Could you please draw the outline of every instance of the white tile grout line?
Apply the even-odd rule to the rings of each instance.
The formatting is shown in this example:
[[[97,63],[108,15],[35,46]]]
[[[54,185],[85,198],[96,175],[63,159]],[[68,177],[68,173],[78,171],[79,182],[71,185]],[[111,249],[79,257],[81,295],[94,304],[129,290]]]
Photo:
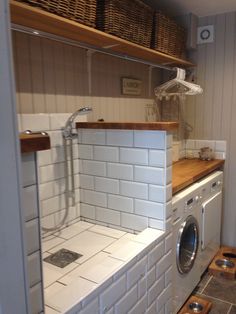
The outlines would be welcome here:
[[[201,295],[209,283],[213,276],[210,276],[210,277],[207,281],[203,288],[202,287],[201,293],[199,290],[199,292]]]

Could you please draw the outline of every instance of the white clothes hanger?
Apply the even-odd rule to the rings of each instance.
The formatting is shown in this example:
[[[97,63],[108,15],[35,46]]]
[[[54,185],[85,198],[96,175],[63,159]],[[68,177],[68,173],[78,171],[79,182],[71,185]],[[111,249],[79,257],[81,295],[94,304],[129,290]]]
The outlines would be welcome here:
[[[177,73],[176,78],[162,84],[154,89],[155,95],[161,100],[164,96],[167,100],[172,96],[194,95],[200,94],[204,91],[203,90],[199,85],[195,84],[185,81],[185,77],[186,73],[184,69],[176,68]]]

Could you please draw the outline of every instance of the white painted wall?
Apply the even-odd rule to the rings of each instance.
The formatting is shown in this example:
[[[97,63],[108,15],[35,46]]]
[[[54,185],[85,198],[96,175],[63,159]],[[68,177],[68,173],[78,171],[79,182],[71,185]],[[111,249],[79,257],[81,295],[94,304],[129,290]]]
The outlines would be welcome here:
[[[16,122],[14,81],[12,73],[11,54],[11,46],[9,28],[10,30],[9,20],[8,1],[4,0],[0,2],[0,52],[1,68],[0,93],[1,97],[0,116],[1,147],[0,162],[1,166],[0,181],[0,277],[0,313],[11,313],[28,314],[27,305],[25,271],[25,257],[23,243],[23,232],[22,228],[23,222],[23,217],[20,206],[20,191],[21,187],[19,171],[20,167],[20,159],[18,133]]]
[[[186,107],[186,120],[195,128],[190,137],[197,139],[227,140],[227,148],[225,170],[224,201],[223,230],[222,240],[224,244],[236,246],[236,212],[235,208],[236,200],[235,188],[236,184],[236,144],[235,140],[236,128],[236,57],[236,41],[235,37],[236,27],[236,12],[201,18],[199,20],[199,25],[203,26],[213,24],[215,28],[215,42],[210,44],[199,45],[197,52],[193,53],[192,55],[197,65],[196,73],[197,83],[203,87],[204,91],[202,95],[195,97],[189,97]]]

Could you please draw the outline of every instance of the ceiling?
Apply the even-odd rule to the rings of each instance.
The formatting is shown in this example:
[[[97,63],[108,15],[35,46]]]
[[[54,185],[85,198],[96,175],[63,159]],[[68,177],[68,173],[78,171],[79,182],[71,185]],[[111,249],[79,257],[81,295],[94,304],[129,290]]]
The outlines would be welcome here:
[[[222,13],[236,11],[236,0],[146,0],[146,2],[151,4],[151,5],[159,8],[171,15],[180,15],[190,13],[190,12],[200,17],[205,16],[214,15]]]

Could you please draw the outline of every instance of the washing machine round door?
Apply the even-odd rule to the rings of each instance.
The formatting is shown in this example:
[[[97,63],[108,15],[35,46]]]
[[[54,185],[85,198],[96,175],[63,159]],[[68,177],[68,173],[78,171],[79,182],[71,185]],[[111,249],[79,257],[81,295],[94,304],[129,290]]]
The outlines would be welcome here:
[[[199,232],[198,223],[195,217],[193,216],[188,216],[185,220],[181,225],[178,234],[177,249],[176,247],[177,255],[177,263],[178,271],[183,274],[187,273],[192,269],[197,253],[199,241]]]

